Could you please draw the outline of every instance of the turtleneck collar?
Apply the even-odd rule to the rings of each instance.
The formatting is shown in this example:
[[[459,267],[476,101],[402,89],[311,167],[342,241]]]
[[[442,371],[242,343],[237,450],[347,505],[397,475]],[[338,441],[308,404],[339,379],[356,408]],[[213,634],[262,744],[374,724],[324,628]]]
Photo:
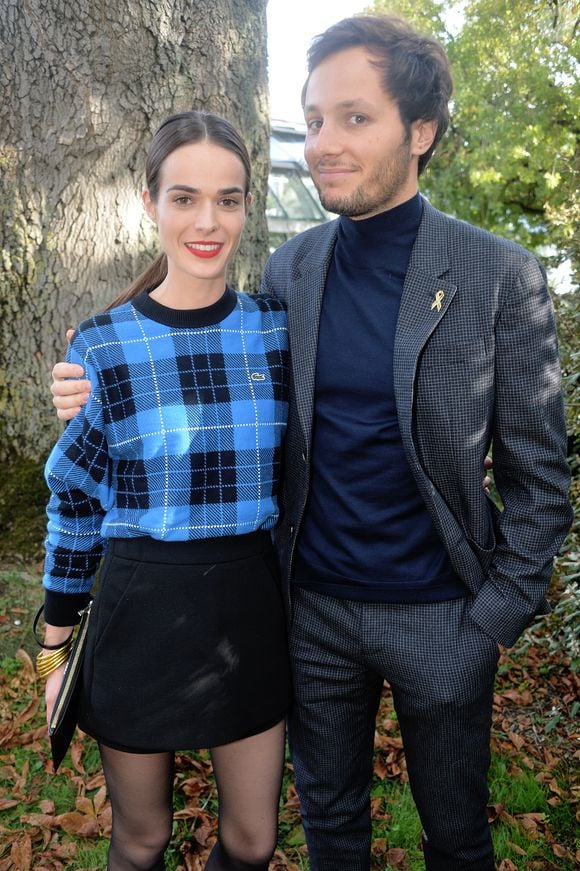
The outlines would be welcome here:
[[[232,312],[238,300],[235,293],[229,286],[219,300],[207,307],[190,309],[174,309],[163,305],[153,299],[149,295],[153,288],[144,291],[131,301],[135,308],[150,319],[171,327],[192,328],[198,328],[213,325],[222,321]]]
[[[406,244],[410,238],[412,247],[421,220],[423,208],[421,195],[417,193],[412,198],[393,208],[366,219],[357,220],[344,216],[340,216],[337,237],[337,248],[348,247],[350,263],[359,261],[361,267],[374,267],[384,265],[385,245]]]

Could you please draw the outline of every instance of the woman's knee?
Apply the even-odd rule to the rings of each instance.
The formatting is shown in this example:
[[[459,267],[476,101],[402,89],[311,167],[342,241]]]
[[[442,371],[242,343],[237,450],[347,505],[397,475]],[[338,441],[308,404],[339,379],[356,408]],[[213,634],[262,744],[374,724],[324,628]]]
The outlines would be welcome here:
[[[149,869],[163,867],[163,857],[171,839],[172,831],[171,819],[167,821],[157,820],[154,826],[146,827],[115,825],[114,815],[111,835],[110,866],[113,870],[115,866],[114,858],[122,858],[123,862],[129,862],[133,868]]]
[[[148,852],[151,856],[163,856],[170,842],[172,834],[172,825],[170,821],[164,827],[159,827],[158,831],[149,834],[142,840],[143,849]]]
[[[255,831],[241,826],[236,830],[224,831],[220,828],[220,841],[223,848],[230,858],[246,864],[250,867],[267,867],[275,852],[277,840],[276,831]]]

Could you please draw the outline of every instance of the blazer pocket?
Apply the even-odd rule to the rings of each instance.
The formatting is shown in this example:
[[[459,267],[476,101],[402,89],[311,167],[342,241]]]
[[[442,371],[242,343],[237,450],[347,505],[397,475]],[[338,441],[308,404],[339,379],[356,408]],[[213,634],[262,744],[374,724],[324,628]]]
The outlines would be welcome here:
[[[490,534],[491,542],[484,547],[468,535],[466,537],[469,545],[476,555],[481,566],[484,571],[488,569],[493,559],[496,547],[495,536],[492,531]]]
[[[421,367],[443,369],[447,366],[451,366],[459,364],[468,365],[476,360],[481,360],[487,358],[487,346],[485,340],[482,338],[471,341],[451,343],[447,340],[439,342],[435,334],[425,348],[421,361]]]

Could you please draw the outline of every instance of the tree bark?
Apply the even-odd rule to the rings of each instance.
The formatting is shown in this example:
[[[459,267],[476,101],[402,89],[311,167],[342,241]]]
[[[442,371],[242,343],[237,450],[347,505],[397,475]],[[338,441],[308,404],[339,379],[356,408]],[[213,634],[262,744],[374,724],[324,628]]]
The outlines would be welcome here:
[[[12,454],[43,457],[53,444],[58,428],[48,393],[49,371],[65,349],[65,329],[103,307],[122,290],[158,251],[154,230],[144,217],[140,202],[146,148],[158,124],[169,114],[195,107],[227,116],[241,130],[252,156],[254,205],[230,281],[241,289],[256,290],[267,253],[267,229],[264,212],[269,162],[269,121],[267,87],[266,0],[126,0],[122,3],[87,0],[0,0],[0,246],[0,459]]]

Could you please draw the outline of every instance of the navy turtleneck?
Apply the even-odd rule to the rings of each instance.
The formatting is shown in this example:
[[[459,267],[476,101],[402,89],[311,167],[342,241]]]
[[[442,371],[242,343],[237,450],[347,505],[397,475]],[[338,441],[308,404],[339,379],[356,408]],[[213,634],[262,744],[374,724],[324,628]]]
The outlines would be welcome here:
[[[393,382],[393,350],[397,319],[406,271],[422,216],[422,201],[419,194],[397,207],[362,221],[340,217],[333,260],[326,281],[319,330],[313,429],[311,491],[299,539],[294,582],[309,589],[346,599],[379,602],[439,601],[464,596],[466,588],[455,575],[407,464],[398,425]]]

